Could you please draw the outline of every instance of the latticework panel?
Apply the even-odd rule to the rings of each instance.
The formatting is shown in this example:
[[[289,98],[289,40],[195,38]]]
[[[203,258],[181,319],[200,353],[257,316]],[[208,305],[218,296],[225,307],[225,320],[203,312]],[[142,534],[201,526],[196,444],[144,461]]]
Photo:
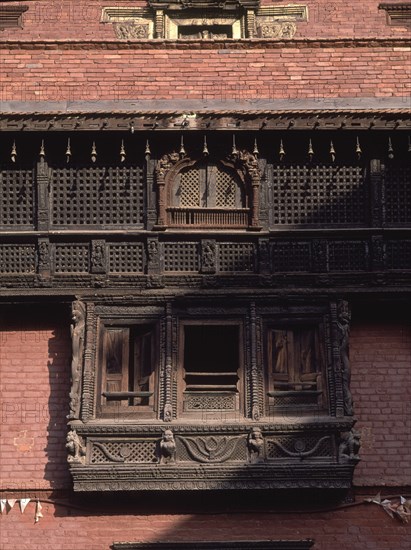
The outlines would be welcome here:
[[[284,271],[299,272],[310,271],[310,244],[307,242],[276,242],[272,248],[272,257],[273,271],[278,272]]]
[[[184,393],[184,411],[211,410],[219,410],[232,411],[236,410],[236,398],[235,394],[227,395],[218,395],[195,393]]]
[[[33,170],[1,170],[0,175],[0,226],[14,226],[27,225],[32,226],[34,222],[34,201]]]
[[[55,273],[87,273],[89,270],[89,247],[85,244],[56,244],[55,249]]]
[[[363,168],[356,166],[296,165],[291,166],[273,165],[273,224],[278,225],[323,224],[331,225],[336,224],[362,224],[366,222],[365,218],[367,193],[364,179]]]
[[[411,165],[400,165],[390,164],[386,167],[385,182],[385,211],[386,223],[391,224],[402,224],[411,222]]]
[[[109,272],[114,273],[139,273],[143,272],[144,264],[144,260],[143,243],[122,243],[120,244],[111,244],[109,250]]]
[[[267,454],[267,458],[272,459],[292,458],[299,457],[300,454],[315,458],[329,457],[333,456],[332,442],[329,436],[302,436],[297,438],[292,436],[279,436],[274,439],[267,439],[266,444]]]
[[[173,272],[178,272],[182,271],[191,272],[197,272],[199,269],[198,244],[193,242],[172,242],[164,244],[164,271]]]
[[[335,241],[329,243],[329,271],[359,271],[367,269],[367,265],[368,261],[367,256],[367,246],[365,242],[361,241]]]
[[[24,245],[6,244],[0,246],[0,274],[26,274],[35,272],[36,256],[35,245]]]
[[[284,408],[317,407],[318,401],[318,396],[314,393],[310,392],[306,392],[306,395],[302,392],[295,392],[293,395],[292,392],[284,392],[284,395],[276,395],[273,400],[273,404],[269,404],[269,414],[275,414],[277,409]]]
[[[194,168],[188,170],[182,171],[180,175],[180,207],[197,207],[201,206],[200,199],[200,189],[199,170]]]
[[[386,246],[386,261],[387,269],[411,269],[411,241],[387,241]]]
[[[97,464],[111,462],[142,463],[152,463],[156,461],[156,441],[137,441],[135,442],[107,442],[94,444],[92,450],[90,462],[93,464]]]
[[[254,272],[255,249],[253,244],[249,243],[220,243],[219,248],[219,272]]]
[[[53,170],[52,185],[52,204],[53,208],[52,221],[54,225],[104,225],[108,226],[117,225],[130,225],[142,223],[144,206],[143,193],[142,170],[137,167],[93,167],[91,168],[57,168]]]
[[[227,207],[236,208],[236,190],[237,186],[236,183],[228,172],[218,169],[217,168],[216,177],[216,184],[215,195],[216,207]]]

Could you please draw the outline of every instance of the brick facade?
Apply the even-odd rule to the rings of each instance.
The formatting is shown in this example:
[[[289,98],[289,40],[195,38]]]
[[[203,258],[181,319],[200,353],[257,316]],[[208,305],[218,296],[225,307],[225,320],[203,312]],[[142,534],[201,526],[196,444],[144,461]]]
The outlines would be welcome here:
[[[368,305],[354,304],[350,342],[353,396],[358,429],[362,436],[361,459],[354,476],[355,502],[324,511],[312,511],[313,502],[288,502],[284,510],[274,495],[216,504],[217,500],[193,498],[193,512],[171,498],[159,503],[154,498],[144,501],[121,494],[110,498],[73,497],[66,459],[65,438],[69,402],[71,349],[69,300],[63,299],[64,305],[6,305],[0,319],[0,375],[1,395],[0,480],[1,498],[41,498],[44,518],[34,525],[34,500],[22,515],[17,505],[0,517],[0,550],[108,550],[114,541],[315,539],[314,550],[406,549],[411,543],[410,527],[390,517],[379,506],[362,502],[379,491],[386,495],[410,495],[411,415],[411,334],[408,308],[380,306],[371,311]],[[0,105],[15,101],[31,103],[53,101],[94,101],[98,112],[98,100],[205,100],[224,110],[225,101],[296,99],[317,101],[321,110],[321,99],[399,98],[403,109],[408,109],[411,87],[410,26],[387,24],[387,12],[378,9],[379,0],[308,0],[296,3],[308,6],[308,21],[297,22],[295,38],[288,41],[240,40],[192,41],[123,41],[116,39],[112,25],[99,22],[103,6],[145,6],[145,2],[88,0],[63,2],[27,1],[29,9],[23,14],[24,29],[5,29],[0,36]],[[261,1],[262,6],[290,5],[290,1]]]

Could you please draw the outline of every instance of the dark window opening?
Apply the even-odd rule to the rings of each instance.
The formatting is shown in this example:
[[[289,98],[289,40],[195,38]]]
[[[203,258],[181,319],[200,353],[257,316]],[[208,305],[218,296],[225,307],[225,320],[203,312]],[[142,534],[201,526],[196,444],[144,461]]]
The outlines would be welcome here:
[[[185,384],[184,399],[184,408],[186,412],[204,409],[231,410],[238,410],[239,402],[239,370],[240,366],[239,347],[239,326],[207,325],[186,325],[184,329],[184,380]]]

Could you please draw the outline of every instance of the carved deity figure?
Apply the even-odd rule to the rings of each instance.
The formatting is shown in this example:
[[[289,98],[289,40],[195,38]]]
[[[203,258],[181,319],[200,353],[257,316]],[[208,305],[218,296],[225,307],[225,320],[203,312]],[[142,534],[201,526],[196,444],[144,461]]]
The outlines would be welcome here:
[[[342,433],[339,449],[339,456],[340,462],[350,460],[356,461],[360,460],[358,455],[360,447],[360,433],[353,429],[349,432]]]
[[[275,331],[275,343],[274,341],[275,349],[275,362],[274,373],[288,374],[288,364],[287,357],[288,359],[287,350],[287,331]]]
[[[252,462],[257,462],[263,459],[264,439],[260,428],[254,427],[249,434],[247,442],[250,460]]]
[[[67,435],[66,443],[66,447],[68,451],[67,461],[71,463],[79,463],[81,464],[85,462],[85,458],[86,452],[85,448],[80,438],[77,434],[75,430],[70,430]]]
[[[72,306],[72,318],[73,322],[71,326],[72,348],[71,377],[72,384],[70,394],[70,413],[68,416],[69,419],[75,419],[79,417],[80,407],[80,396],[81,374],[84,349],[85,319],[85,305],[79,301],[75,301]]]
[[[166,464],[171,462],[175,462],[176,442],[175,444],[174,435],[172,430],[168,429],[163,432],[162,438],[160,442],[160,464]]]
[[[351,317],[348,302],[342,300],[338,305],[338,320],[337,320],[339,344],[341,360],[342,375],[342,379],[344,395],[344,410],[346,415],[353,415],[353,405],[350,387],[351,374],[349,356],[349,345],[350,323]]]

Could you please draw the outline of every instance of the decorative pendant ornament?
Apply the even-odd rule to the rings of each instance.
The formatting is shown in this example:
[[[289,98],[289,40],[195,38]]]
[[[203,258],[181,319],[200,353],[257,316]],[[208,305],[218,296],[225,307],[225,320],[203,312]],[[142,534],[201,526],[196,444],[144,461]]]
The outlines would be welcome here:
[[[255,139],[254,144],[254,146],[253,153],[256,158],[258,157],[259,153],[257,141],[257,139]]]
[[[147,157],[151,156],[151,152],[149,142],[149,141],[147,138],[145,150],[145,154]]]
[[[121,141],[120,156],[120,162],[123,163],[126,159],[126,153],[124,145],[124,140]]]
[[[391,139],[389,136],[388,141],[388,157],[390,160],[394,159],[394,152]]]
[[[91,159],[93,163],[95,163],[97,159],[97,154],[96,145],[94,141],[93,142],[91,152]]]
[[[310,138],[309,143],[308,154],[310,162],[313,160],[314,152],[311,139]]]
[[[408,153],[411,153],[411,138],[409,135],[408,138]]]
[[[69,163],[71,159],[72,153],[71,151],[70,138],[68,138],[66,152],[65,151],[66,157],[66,162]]]
[[[16,144],[14,140],[11,152],[11,160],[14,164],[16,161],[17,157],[17,153]]]
[[[41,160],[44,161],[45,157],[45,151],[44,140],[42,140],[39,155]]]
[[[285,151],[282,140],[280,140],[280,144],[279,155],[280,161],[283,161],[286,154]]]
[[[235,135],[233,134],[232,152],[233,157],[238,155],[238,151],[236,147]]]
[[[19,502],[21,513],[24,513],[24,511],[31,499],[29,498],[23,498],[22,500],[21,498]]]
[[[204,156],[208,156],[209,154],[209,152],[207,143],[206,136],[204,136],[203,150],[203,154]]]
[[[329,152],[331,157],[331,161],[334,163],[336,159],[336,152],[333,145],[333,143],[331,140],[330,146],[330,150]]]
[[[180,157],[184,157],[186,154],[186,152],[184,146],[184,139],[182,134],[181,136],[180,149],[179,151]]]
[[[39,499],[38,498],[36,503],[35,518],[35,523],[38,523],[41,517],[42,519],[43,517],[42,510],[42,506],[40,503]]]
[[[359,140],[358,136],[357,135],[356,142],[356,148],[355,152],[356,152],[358,160],[360,160],[361,159],[362,151]]]

